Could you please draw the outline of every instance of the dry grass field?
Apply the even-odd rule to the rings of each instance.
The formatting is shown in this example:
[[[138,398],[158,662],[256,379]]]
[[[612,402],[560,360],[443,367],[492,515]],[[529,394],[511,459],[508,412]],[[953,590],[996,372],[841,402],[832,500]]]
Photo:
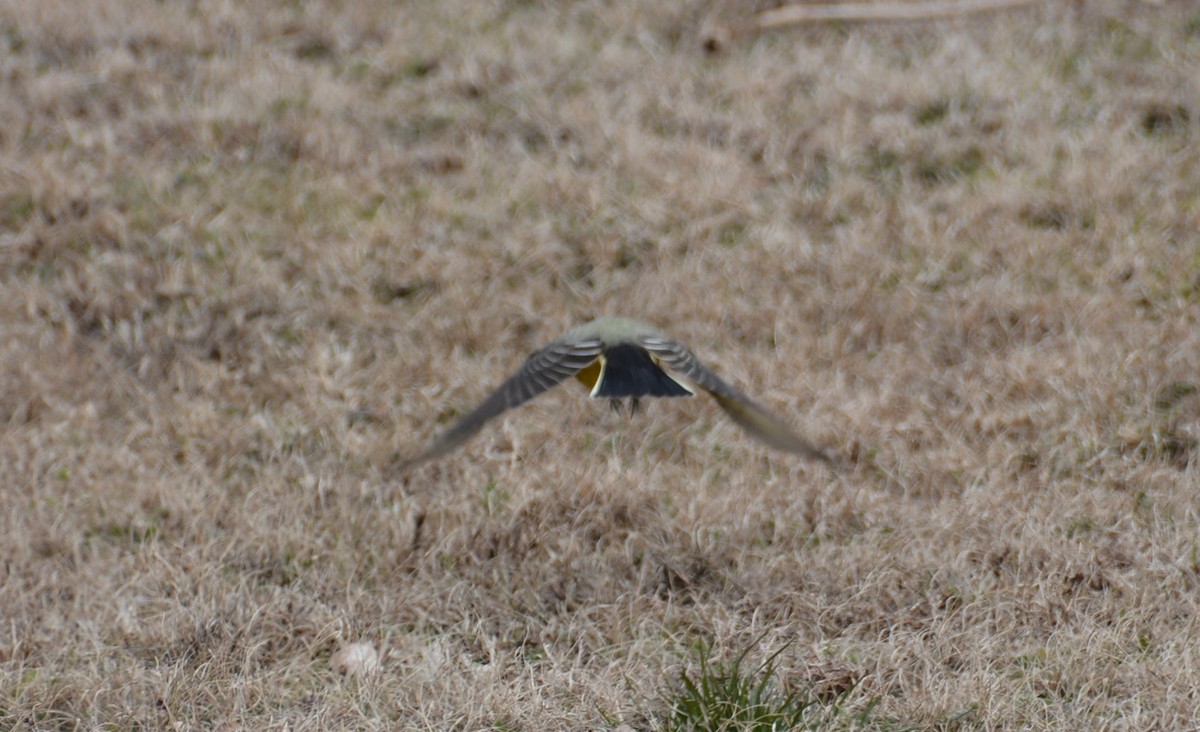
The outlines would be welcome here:
[[[813,699],[814,729],[1189,729],[1200,713],[1200,6],[1090,0],[940,22],[792,27],[704,52],[704,30],[770,5],[686,2],[198,2],[2,0],[0,25],[0,729],[686,729],[672,707],[692,680],[744,653],[748,671],[778,651],[767,691]],[[630,418],[569,384],[497,420],[460,452],[407,473],[394,469],[517,368],[532,349],[603,313],[653,321],[846,464],[837,471],[770,450],[748,438],[706,398],[655,401]],[[344,668],[342,650],[369,643],[379,661]]]

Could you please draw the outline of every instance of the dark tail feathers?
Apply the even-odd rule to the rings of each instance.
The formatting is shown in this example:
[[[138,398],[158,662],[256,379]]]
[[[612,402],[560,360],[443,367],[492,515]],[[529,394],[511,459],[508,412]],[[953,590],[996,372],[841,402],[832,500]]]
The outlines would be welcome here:
[[[645,396],[668,397],[691,396],[693,393],[671,378],[655,363],[644,349],[630,344],[619,344],[604,350],[605,364],[600,383],[592,396],[614,399]]]

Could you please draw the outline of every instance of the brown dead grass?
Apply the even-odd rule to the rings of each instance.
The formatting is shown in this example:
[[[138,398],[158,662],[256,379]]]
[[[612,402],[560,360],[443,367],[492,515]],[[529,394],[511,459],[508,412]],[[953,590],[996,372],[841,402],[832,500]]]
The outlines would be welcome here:
[[[918,26],[812,28],[764,36],[708,58],[699,46],[700,30],[758,8],[660,3],[175,3],[30,0],[0,4],[0,724],[29,728],[602,728],[617,720],[649,728],[696,637],[731,655],[763,633],[762,654],[791,642],[779,663],[786,684],[844,688],[877,728],[1183,729],[1200,715],[1200,502],[1200,124],[1200,16],[1193,5],[1101,2]],[[633,421],[562,389],[500,420],[460,453],[402,480],[388,477],[393,456],[411,453],[546,340],[599,313],[654,320],[855,467],[839,475],[760,448],[703,400],[655,404]],[[361,640],[380,650],[379,672],[342,679],[329,663],[337,649]]]

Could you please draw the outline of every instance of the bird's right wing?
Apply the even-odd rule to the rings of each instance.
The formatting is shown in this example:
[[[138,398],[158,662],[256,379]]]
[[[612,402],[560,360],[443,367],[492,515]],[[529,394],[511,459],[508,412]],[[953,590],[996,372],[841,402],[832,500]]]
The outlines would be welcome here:
[[[777,449],[800,454],[824,462],[830,462],[830,458],[823,452],[795,434],[787,424],[739,390],[726,382],[709,369],[683,345],[667,337],[655,335],[639,336],[639,343],[664,364],[709,393],[732,419],[754,437]]]
[[[477,433],[486,422],[507,410],[521,405],[575,374],[595,361],[603,349],[603,343],[597,338],[560,339],[533,353],[519,370],[474,409],[438,438],[423,452],[402,464],[403,468],[440,456],[459,446]]]

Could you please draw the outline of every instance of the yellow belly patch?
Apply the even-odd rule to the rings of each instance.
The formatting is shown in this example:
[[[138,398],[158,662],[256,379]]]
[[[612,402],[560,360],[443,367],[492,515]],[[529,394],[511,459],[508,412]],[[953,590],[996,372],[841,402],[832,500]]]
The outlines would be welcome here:
[[[576,373],[576,378],[588,388],[589,392],[594,392],[603,369],[603,356]]]

